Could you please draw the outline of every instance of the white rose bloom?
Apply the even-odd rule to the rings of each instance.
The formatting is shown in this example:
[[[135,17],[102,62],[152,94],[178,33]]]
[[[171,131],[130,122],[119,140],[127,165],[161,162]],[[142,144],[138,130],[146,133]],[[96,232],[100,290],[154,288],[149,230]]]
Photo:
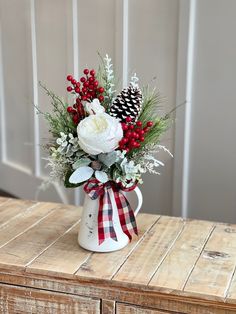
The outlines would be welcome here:
[[[91,102],[86,102],[85,104],[85,108],[86,112],[90,114],[90,115],[92,114],[96,114],[105,112],[105,108],[104,107],[100,105],[100,103],[98,99],[92,99],[94,100],[90,103]]]
[[[112,151],[116,149],[120,140],[121,140],[123,136],[123,132],[121,124],[116,118],[112,117],[106,113],[100,113],[95,115],[91,115],[83,120],[78,124],[77,131],[78,136],[79,144],[82,149],[89,154],[93,155],[97,155],[101,153],[107,153]]]

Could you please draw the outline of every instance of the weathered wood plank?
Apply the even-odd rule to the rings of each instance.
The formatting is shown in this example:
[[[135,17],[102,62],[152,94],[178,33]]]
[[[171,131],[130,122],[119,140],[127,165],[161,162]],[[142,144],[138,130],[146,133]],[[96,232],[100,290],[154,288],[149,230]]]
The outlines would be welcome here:
[[[236,265],[236,225],[230,227],[226,225],[217,225],[212,234],[205,248],[195,266],[183,290],[189,293],[194,293],[206,295],[224,300]]]
[[[82,265],[76,274],[77,276],[93,277],[103,279],[111,279],[112,277],[117,271],[125,261],[132,251],[139,243],[148,231],[158,219],[160,217],[156,215],[143,214],[137,216],[137,223],[139,231],[139,237],[134,236],[130,244],[125,247],[122,250],[110,253],[96,254],[91,255],[89,259]]]
[[[0,206],[0,225],[2,225],[12,219],[15,219],[17,216],[22,214],[24,210],[26,210],[33,206],[35,206],[37,203],[33,201],[23,200],[11,199],[5,203],[4,202],[2,206]]]
[[[16,219],[12,219],[8,222],[1,226],[0,224],[0,247],[4,246],[5,244],[25,231],[36,224],[39,221],[54,209],[57,207],[57,204],[49,203],[38,203],[34,206],[30,207],[25,210],[20,214],[22,215],[17,215]]]
[[[235,305],[236,301],[236,274],[234,270],[234,275],[233,273],[231,284],[230,282],[226,297],[226,302],[229,303],[234,303]]]
[[[43,274],[47,274],[49,272],[65,273],[70,274],[74,274],[80,266],[92,253],[81,248],[77,242],[79,226],[79,222],[68,232],[57,241],[27,267],[27,272],[38,272]]]
[[[102,302],[102,309],[101,314],[115,314],[116,312],[116,302],[111,300],[107,300],[103,299]]]
[[[116,306],[116,314],[171,314],[171,313],[173,314],[173,312],[164,312],[162,311],[149,309],[141,307],[128,305],[119,303]],[[180,311],[179,314],[181,314]]]
[[[10,198],[2,197],[0,197],[0,206],[1,206],[6,203],[6,202],[10,200]]]
[[[48,313],[69,314],[73,313],[88,314],[100,314],[100,301],[89,298],[74,296],[46,291],[27,288],[23,288],[4,285],[5,284],[0,284],[0,313],[7,314],[43,314]]]
[[[191,220],[187,221],[183,231],[166,257],[151,280],[149,285],[154,286],[158,286],[164,288],[168,288],[172,290],[182,290],[188,277],[191,272],[209,237],[214,227],[214,224],[209,222],[203,221]]]
[[[153,308],[177,313],[194,314],[236,314],[236,303],[232,304],[228,304],[221,301],[215,301],[209,300],[207,296],[202,295],[197,297],[192,297],[191,293],[189,294],[180,291],[180,295],[172,293],[162,293],[157,289],[150,289],[150,287],[135,284],[133,285],[128,283],[100,281],[92,279],[89,281],[85,278],[58,278],[55,276],[51,277],[43,276],[39,274],[25,273],[19,272],[19,275],[15,269],[13,270],[8,270],[13,274],[0,272],[0,281],[8,284],[32,287],[45,290],[60,292],[68,294],[80,295],[87,296],[98,299],[115,300],[123,303],[136,304],[137,306]]]
[[[118,280],[118,281],[134,283],[144,284],[148,284],[148,283],[159,266],[162,262],[171,246],[182,231],[184,225],[184,221],[180,218],[168,217],[162,216],[138,246],[131,254],[127,260],[120,269],[114,277],[113,280]]]
[[[58,208],[58,209],[49,214],[46,218],[32,228],[28,230],[6,245],[0,249],[0,263],[5,265],[7,267],[11,267],[11,265],[23,267],[29,263],[38,256],[52,244],[68,230],[74,224],[80,219],[81,209],[73,210],[64,209]]]

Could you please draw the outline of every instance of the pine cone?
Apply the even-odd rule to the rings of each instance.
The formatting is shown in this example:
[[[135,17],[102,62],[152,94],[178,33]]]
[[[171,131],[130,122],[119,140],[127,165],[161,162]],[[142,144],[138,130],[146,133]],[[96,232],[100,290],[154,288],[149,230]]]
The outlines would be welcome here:
[[[125,122],[126,118],[129,117],[132,119],[132,122],[136,122],[140,113],[142,104],[142,96],[141,91],[138,87],[134,87],[130,84],[128,87],[123,89],[120,94],[118,94],[116,98],[112,104],[110,108],[110,115],[118,119],[122,122]]]

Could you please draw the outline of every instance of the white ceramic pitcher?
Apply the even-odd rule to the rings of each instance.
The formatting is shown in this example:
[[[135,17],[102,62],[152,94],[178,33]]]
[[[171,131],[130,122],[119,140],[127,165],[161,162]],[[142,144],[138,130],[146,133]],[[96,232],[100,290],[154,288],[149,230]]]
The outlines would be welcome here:
[[[110,252],[122,249],[124,247],[129,243],[129,239],[127,235],[123,231],[120,222],[117,209],[114,198],[114,194],[112,198],[111,196],[111,201],[113,209],[113,223],[117,238],[117,241],[110,238],[106,238],[103,243],[99,245],[98,234],[98,216],[99,202],[99,198],[92,200],[86,193],[84,203],[82,216],[81,221],[79,225],[78,242],[80,246],[88,250],[98,252]],[[135,216],[137,215],[142,205],[143,199],[140,189],[137,187],[133,190],[136,194],[138,199],[138,203],[137,207],[134,212]]]

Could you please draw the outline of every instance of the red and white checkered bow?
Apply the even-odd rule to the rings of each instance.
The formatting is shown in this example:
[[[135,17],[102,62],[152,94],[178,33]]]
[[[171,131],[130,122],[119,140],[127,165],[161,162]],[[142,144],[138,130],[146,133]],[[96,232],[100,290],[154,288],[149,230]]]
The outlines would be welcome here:
[[[105,183],[102,183],[95,179],[90,179],[84,187],[84,191],[89,195],[91,199],[95,200],[99,197],[98,224],[98,233],[99,245],[103,243],[106,238],[111,238],[117,242],[117,237],[115,231],[113,223],[113,209],[111,199],[113,196],[117,207],[119,219],[123,232],[128,236],[131,241],[132,237],[131,233],[138,234],[136,222],[134,212],[125,196],[121,191],[130,191],[135,188],[135,186],[130,189],[125,189],[121,187],[113,181],[109,181]]]

